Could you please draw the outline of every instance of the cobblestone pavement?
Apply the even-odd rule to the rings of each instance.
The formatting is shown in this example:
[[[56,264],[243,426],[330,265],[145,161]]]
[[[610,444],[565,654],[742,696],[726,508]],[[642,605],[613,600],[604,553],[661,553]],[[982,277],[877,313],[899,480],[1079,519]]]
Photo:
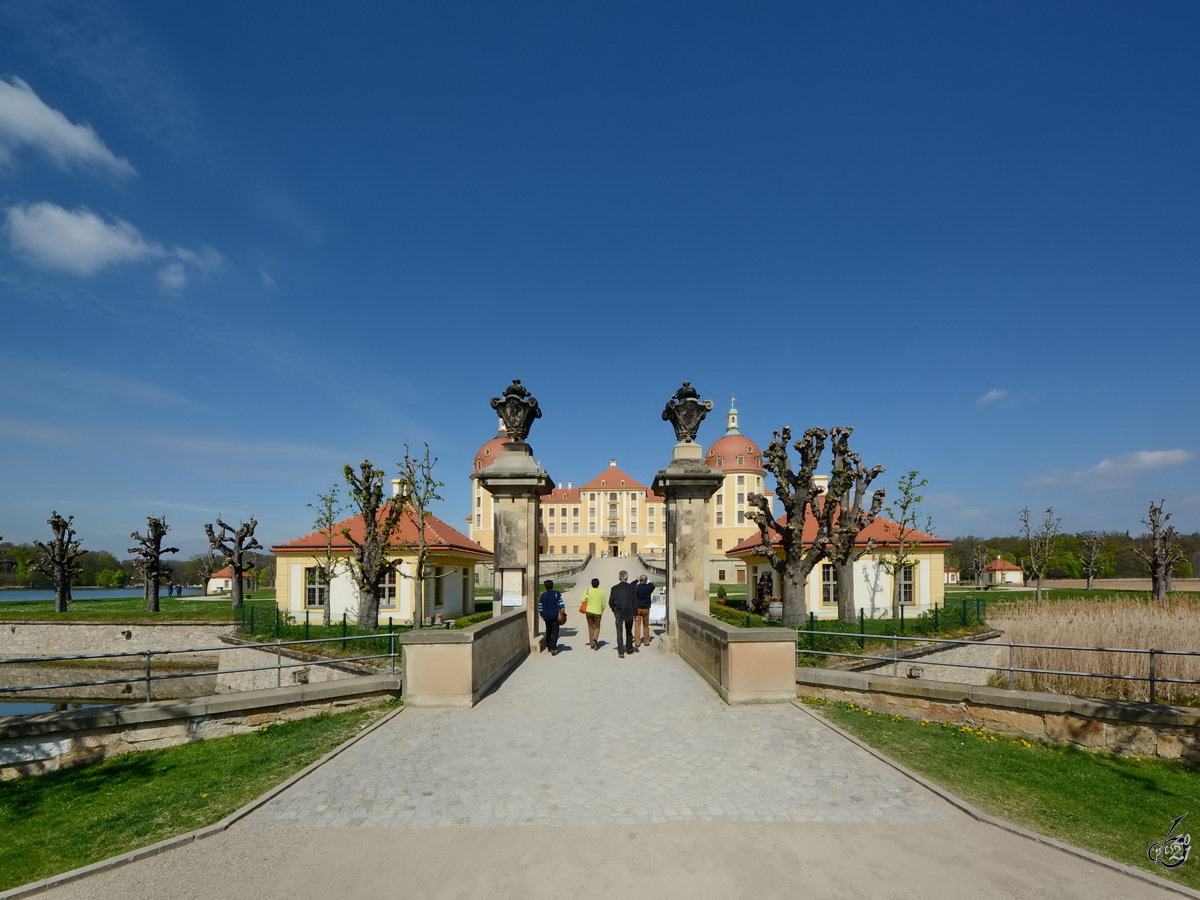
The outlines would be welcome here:
[[[530,657],[493,693],[473,709],[410,709],[269,803],[246,820],[250,825],[377,826],[660,824],[697,821],[837,823],[932,822],[947,818],[948,805],[788,705],[727,707],[677,656],[659,651],[658,642],[621,660],[614,649],[612,619],[606,613],[601,650],[589,650],[576,601],[557,657],[544,653]]]

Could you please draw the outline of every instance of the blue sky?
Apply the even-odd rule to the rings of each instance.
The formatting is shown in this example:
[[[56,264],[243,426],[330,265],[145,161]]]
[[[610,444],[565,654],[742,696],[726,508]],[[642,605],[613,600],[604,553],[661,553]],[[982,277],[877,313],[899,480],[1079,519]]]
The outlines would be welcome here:
[[[0,298],[5,327],[0,366],[0,536],[20,542],[45,537],[51,509],[72,515],[86,547],[122,553],[148,516],[165,514],[185,555],[203,549],[203,522],[257,517],[264,545],[311,531],[310,501],[365,456],[391,471],[405,444],[430,444],[446,486],[439,516],[464,528],[472,455],[496,430],[488,400],[520,377],[544,408],[529,440],[554,480],[587,482],[613,459],[647,484],[668,460],[674,437],[660,410],[685,378],[717,405],[699,436],[707,444],[722,436],[730,396],[736,395],[743,430],[765,446],[774,428],[851,425],[865,462],[885,465],[887,486],[911,468],[929,478],[926,506],[942,536],[1015,534],[1019,509],[1054,507],[1068,529],[1138,530],[1149,500],[1165,498],[1180,531],[1200,530],[1200,432],[1195,411],[1196,302],[1200,278],[1200,6],[1194,3],[358,3],[221,4],[11,0],[0,7]]]

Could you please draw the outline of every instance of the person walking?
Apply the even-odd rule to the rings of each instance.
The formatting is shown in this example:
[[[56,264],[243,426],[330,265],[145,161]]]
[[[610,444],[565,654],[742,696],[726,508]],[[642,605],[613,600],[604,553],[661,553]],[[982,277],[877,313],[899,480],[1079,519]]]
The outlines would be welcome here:
[[[545,648],[555,657],[558,652],[558,638],[560,626],[560,618],[565,616],[565,608],[562,596],[559,591],[554,590],[554,582],[548,578],[544,583],[544,591],[539,599],[539,612],[545,624]]]
[[[627,581],[628,572],[622,569],[618,574],[619,582],[610,588],[609,607],[613,610],[616,620],[618,658],[624,658],[626,653],[638,652],[633,645],[633,621],[637,607],[637,600],[634,586]]]
[[[593,650],[598,650],[601,619],[605,601],[604,592],[599,588],[599,578],[592,578],[590,588],[585,591],[583,600],[586,605],[585,614],[588,626],[589,644]]]
[[[637,603],[633,633],[635,646],[650,646],[650,609],[655,585],[649,582],[646,575],[642,574],[635,585],[635,592]]]

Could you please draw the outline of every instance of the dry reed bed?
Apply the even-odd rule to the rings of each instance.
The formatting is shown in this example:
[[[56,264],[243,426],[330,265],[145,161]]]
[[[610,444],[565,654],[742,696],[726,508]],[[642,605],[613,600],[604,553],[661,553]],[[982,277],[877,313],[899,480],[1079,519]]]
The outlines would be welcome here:
[[[1004,642],[1147,650],[1200,651],[1200,598],[1192,594],[1171,594],[1161,603],[1131,598],[1028,601],[998,604],[989,607],[988,623],[1004,631]],[[1016,668],[1022,668],[1147,677],[1149,673],[1149,654],[1103,653],[1087,650],[1033,649],[1017,649]],[[1066,694],[1134,700],[1149,700],[1149,682],[1104,678],[1027,674],[1016,677],[1017,688]],[[1200,697],[1200,684],[1157,684],[1158,677],[1200,681],[1200,656],[1183,657],[1155,655],[1156,702],[1195,705]],[[1001,679],[1007,687],[1007,674]]]

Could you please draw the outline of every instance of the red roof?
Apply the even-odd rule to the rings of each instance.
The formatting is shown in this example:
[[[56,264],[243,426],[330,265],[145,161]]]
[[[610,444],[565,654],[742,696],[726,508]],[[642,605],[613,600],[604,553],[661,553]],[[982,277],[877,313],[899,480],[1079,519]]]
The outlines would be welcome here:
[[[648,490],[648,488],[630,476],[618,467],[614,463],[589,482],[581,486],[580,490],[596,491],[631,490],[639,489]]]
[[[998,558],[990,562],[985,566],[986,571],[1022,571],[1020,566],[1011,563],[1002,559]]]
[[[212,573],[209,577],[210,579],[215,578],[232,578],[232,568],[228,566]]]
[[[489,467],[498,457],[502,445],[508,442],[507,435],[499,434],[481,446],[475,457],[473,465],[473,471],[478,472]]]
[[[426,540],[431,549],[454,550],[489,559],[493,554],[432,514],[426,513],[425,520]],[[325,550],[326,545],[326,535],[324,531],[317,531],[297,539],[273,546],[271,550],[276,553],[284,552]],[[347,529],[354,538],[361,541],[365,532],[361,517],[357,515],[341,521],[333,526],[333,549],[346,551],[352,547],[342,534],[343,529]],[[396,532],[392,537],[393,544],[415,543],[418,539],[416,522],[411,509],[407,509]],[[380,516],[386,516],[388,503],[380,512]]]
[[[896,536],[900,527],[896,523],[881,516],[871,522],[856,538],[856,545],[865,545],[872,537],[877,546],[893,545],[897,543]],[[925,547],[950,547],[950,542],[914,529],[909,529],[905,536],[906,542],[919,544]],[[726,556],[752,555],[753,551],[761,545],[760,534],[754,534],[740,542],[732,549],[727,552]],[[806,543],[812,541],[816,535],[817,523],[810,515],[804,522],[803,539]],[[780,542],[776,538],[772,543],[778,547]],[[787,521],[785,517],[779,520],[781,525]]]
[[[722,470],[750,470],[762,472],[762,452],[756,443],[740,433],[727,434],[712,445],[705,455],[705,461],[714,468]],[[738,462],[738,456],[742,456],[742,463]]]

